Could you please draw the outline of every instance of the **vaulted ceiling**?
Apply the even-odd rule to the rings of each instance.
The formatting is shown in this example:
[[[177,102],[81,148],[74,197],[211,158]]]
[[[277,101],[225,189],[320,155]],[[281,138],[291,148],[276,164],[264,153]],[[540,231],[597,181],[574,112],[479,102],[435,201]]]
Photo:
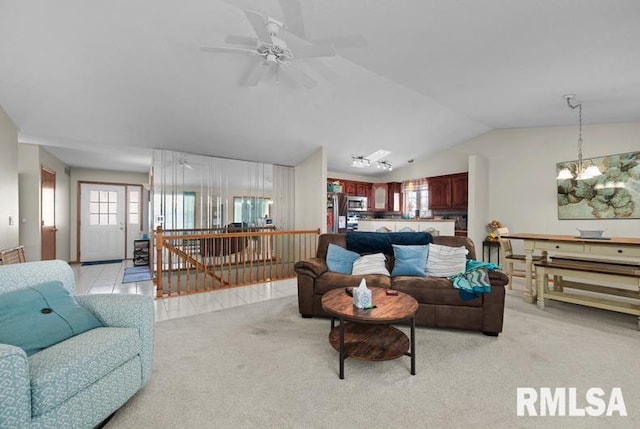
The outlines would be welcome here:
[[[351,168],[352,155],[367,155],[381,148],[392,151],[386,160],[399,169],[410,159],[419,158],[495,128],[532,127],[577,124],[576,115],[565,104],[562,95],[574,92],[583,103],[585,123],[640,122],[640,2],[636,0],[561,0],[553,1],[469,0],[225,0],[95,0],[0,0],[0,104],[19,128],[21,142],[42,144],[70,166],[147,172],[152,147],[293,166],[322,146],[327,147],[329,170],[364,175],[376,175],[380,170]],[[243,10],[249,9],[286,24],[280,36],[294,52],[312,44],[334,42],[337,56],[319,59],[294,58],[293,65],[317,84],[307,89],[291,70],[279,71],[276,78],[247,87],[247,76],[261,61],[256,55],[202,52],[200,46],[229,46],[229,36],[257,37]]]

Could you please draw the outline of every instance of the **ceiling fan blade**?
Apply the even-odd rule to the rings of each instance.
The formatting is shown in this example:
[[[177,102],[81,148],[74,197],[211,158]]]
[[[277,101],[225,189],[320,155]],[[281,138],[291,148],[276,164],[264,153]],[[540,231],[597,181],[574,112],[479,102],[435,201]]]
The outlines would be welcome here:
[[[259,40],[264,43],[273,44],[273,42],[266,27],[265,21],[262,15],[256,12],[249,10],[244,9],[244,12],[249,22],[253,28]]]
[[[316,58],[309,58],[305,60],[305,64],[311,67],[312,69],[326,80],[331,81],[338,79],[339,75],[332,69],[325,64],[322,59]]]
[[[306,34],[303,19],[301,6],[299,0],[280,0],[280,5],[283,13],[287,31],[296,35],[306,40]]]
[[[218,47],[214,46],[212,47],[204,46],[199,48],[201,51],[219,53],[234,53],[245,54],[260,55],[256,50],[243,48],[231,47],[226,47],[220,46]]]
[[[258,84],[265,72],[268,64],[261,62],[253,67],[246,76],[242,83],[246,86],[254,87]]]
[[[306,73],[293,65],[289,64],[284,70],[286,74],[290,75],[294,79],[308,89],[314,88],[318,83]]]
[[[256,47],[258,43],[258,39],[255,37],[244,36],[238,35],[228,35],[225,39],[226,43]]]
[[[363,36],[359,35],[346,35],[340,36],[327,38],[317,39],[312,40],[313,43],[331,43],[334,47],[339,49],[341,48],[364,47],[368,46],[367,40]]]
[[[329,43],[319,44],[299,46],[293,51],[294,57],[300,58],[321,57],[330,57],[336,55],[336,51],[333,45]]]

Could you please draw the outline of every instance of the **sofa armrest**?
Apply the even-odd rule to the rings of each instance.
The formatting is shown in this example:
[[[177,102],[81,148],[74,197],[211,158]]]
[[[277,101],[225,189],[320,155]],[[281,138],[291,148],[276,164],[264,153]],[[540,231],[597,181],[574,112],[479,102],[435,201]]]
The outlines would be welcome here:
[[[328,271],[328,267],[325,260],[315,257],[313,257],[306,260],[299,261],[295,263],[294,267],[296,272],[299,274],[307,275],[313,278],[317,278],[327,271]]]
[[[23,349],[15,346],[0,343],[0,428],[19,428],[30,427],[31,423],[31,397],[29,373],[29,363],[26,354]]]
[[[508,276],[503,272],[499,270],[489,271],[489,280],[492,287],[497,286],[503,286],[503,287],[507,285],[509,281]]]
[[[146,384],[151,373],[151,369],[154,340],[155,310],[153,298],[149,296],[137,295],[102,294],[94,295],[76,295],[75,297],[79,304],[91,311],[105,326],[116,327],[137,328],[141,339],[142,347],[141,353],[142,371],[142,385]]]

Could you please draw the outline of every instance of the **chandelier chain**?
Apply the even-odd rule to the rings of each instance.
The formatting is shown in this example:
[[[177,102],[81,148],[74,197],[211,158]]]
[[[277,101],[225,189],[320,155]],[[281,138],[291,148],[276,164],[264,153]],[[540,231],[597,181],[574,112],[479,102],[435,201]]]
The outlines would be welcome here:
[[[578,147],[578,171],[582,172],[583,164],[583,159],[582,148],[583,144],[582,133],[582,105],[581,103],[577,105],[578,111],[579,126]]]

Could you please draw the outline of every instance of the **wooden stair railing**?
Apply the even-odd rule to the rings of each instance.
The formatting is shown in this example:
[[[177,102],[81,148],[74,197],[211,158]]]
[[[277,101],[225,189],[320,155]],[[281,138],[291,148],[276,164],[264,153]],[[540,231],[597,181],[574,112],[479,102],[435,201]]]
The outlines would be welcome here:
[[[293,266],[295,262],[315,255],[320,230],[288,231],[275,231],[271,228],[251,228],[236,232],[225,232],[221,227],[210,230],[178,230],[163,231],[159,226],[155,234],[156,257],[155,262],[156,297],[160,297],[209,291],[214,289],[238,286],[295,277]]]

